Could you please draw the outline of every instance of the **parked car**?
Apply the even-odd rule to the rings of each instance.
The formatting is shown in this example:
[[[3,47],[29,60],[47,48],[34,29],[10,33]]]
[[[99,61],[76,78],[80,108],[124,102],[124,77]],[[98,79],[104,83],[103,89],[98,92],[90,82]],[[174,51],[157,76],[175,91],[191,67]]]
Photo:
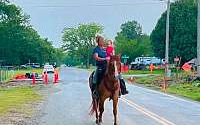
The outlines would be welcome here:
[[[19,66],[22,68],[29,68],[27,67],[36,68],[40,68],[40,64],[38,63],[28,63],[24,65]]]
[[[157,57],[139,57],[135,58],[135,61],[131,62],[131,70],[137,69],[135,70],[141,70],[146,69],[144,68],[152,63],[155,65],[160,65],[164,64],[164,59],[161,59]]]
[[[51,65],[44,65],[44,67],[43,72],[52,73],[54,73],[54,67]]]

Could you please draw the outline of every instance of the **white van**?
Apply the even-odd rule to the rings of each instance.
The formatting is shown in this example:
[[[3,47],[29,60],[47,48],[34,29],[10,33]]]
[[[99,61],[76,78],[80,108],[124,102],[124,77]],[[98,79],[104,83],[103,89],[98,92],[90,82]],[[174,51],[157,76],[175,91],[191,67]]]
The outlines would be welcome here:
[[[164,62],[164,60],[156,57],[137,57],[134,62],[131,62],[131,64],[137,64],[150,65],[151,63],[156,64],[163,64]]]
[[[44,67],[43,72],[52,73],[54,73],[54,67],[51,65],[44,65]]]

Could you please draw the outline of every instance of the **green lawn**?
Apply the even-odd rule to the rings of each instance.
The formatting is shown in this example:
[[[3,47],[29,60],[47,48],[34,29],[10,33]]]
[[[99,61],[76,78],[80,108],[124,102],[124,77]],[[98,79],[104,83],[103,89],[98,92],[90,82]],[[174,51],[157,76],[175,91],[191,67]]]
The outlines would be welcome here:
[[[193,87],[192,84],[191,84],[185,83],[187,84],[182,84],[171,86],[167,89],[167,92],[183,96],[197,101],[200,101],[200,87]]]
[[[41,74],[43,70],[44,69],[21,69],[23,70],[19,70],[15,71],[16,76],[17,75],[22,74],[35,72],[36,73],[40,73]]]
[[[137,74],[151,74],[151,72],[148,70],[130,70],[126,73],[122,73],[126,75]],[[154,70],[152,73],[153,74],[164,74],[164,70]]]
[[[19,75],[25,75],[25,73],[32,73],[33,72],[41,74],[43,70],[44,69],[20,69],[22,70],[18,70],[12,71],[13,70],[7,71],[1,71],[1,78],[0,78],[3,82],[7,82],[13,78],[14,76]]]
[[[30,87],[17,87],[15,88],[0,88],[0,115],[2,115],[8,112],[9,111],[13,110],[17,110],[19,108],[23,106],[23,104],[28,103],[26,102],[31,102],[36,101],[42,99],[42,96],[41,95],[37,95],[34,88]]]
[[[179,84],[169,86],[167,89],[167,92],[170,93],[185,97],[193,100],[200,101],[200,87],[195,87],[191,84],[193,83],[177,83]],[[163,84],[163,76],[159,76],[157,77],[141,77],[135,78],[135,82],[139,84],[141,84],[147,87],[151,87],[153,89],[161,91],[161,87],[159,86],[162,82]],[[172,80],[171,82],[173,82]]]

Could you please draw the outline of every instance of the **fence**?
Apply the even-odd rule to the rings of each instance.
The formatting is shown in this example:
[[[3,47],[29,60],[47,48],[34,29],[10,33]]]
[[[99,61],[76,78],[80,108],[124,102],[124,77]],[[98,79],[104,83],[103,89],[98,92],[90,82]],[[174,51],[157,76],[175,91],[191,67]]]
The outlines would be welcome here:
[[[10,67],[4,67],[0,66],[0,83],[6,82],[7,81],[14,77],[15,73],[15,70]]]

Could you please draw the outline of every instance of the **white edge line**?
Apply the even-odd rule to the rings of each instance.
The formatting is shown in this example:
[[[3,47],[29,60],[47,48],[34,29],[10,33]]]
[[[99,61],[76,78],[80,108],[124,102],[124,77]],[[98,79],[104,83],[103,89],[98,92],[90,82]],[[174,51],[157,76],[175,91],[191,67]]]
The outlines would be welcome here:
[[[180,98],[179,98],[175,96],[164,93],[153,90],[141,87],[134,85],[133,86],[135,87],[147,90],[147,91],[151,91],[151,92],[160,94],[166,96],[176,99],[182,101],[194,104],[197,104],[195,105],[200,104],[198,102],[194,101],[190,101]]]
[[[168,124],[166,125],[175,125],[175,124],[168,120],[163,117],[160,116],[144,108],[140,106],[125,98],[122,98],[123,100],[130,104],[132,104],[132,106],[134,106],[136,108],[140,109],[140,110],[149,114],[154,117],[155,117],[160,120],[166,123]]]

